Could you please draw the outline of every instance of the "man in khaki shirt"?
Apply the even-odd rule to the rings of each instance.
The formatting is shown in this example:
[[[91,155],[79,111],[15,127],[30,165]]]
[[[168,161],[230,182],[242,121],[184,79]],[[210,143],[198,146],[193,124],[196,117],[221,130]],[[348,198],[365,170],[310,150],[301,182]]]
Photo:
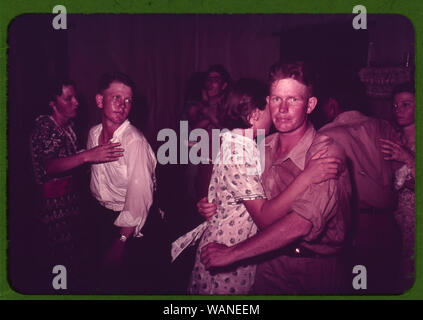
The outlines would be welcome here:
[[[202,248],[202,262],[209,268],[229,265],[235,262],[267,253],[265,261],[259,264],[252,293],[259,294],[322,294],[339,293],[342,289],[343,272],[340,253],[345,244],[350,217],[350,207],[351,189],[348,171],[344,170],[338,178],[309,186],[304,193],[297,198],[291,206],[291,210],[280,215],[277,220],[254,236],[230,248],[213,242]],[[278,132],[267,138],[265,147],[266,165],[262,180],[267,196],[271,198],[284,191],[291,182],[299,175],[313,155],[322,150],[326,150],[324,156],[334,156],[345,160],[345,153],[332,139],[317,134],[308,120],[308,116],[314,109],[317,103],[317,98],[313,96],[312,74],[304,63],[299,62],[291,64],[278,63],[272,67],[270,74],[270,94],[268,98],[273,122]]]
[[[366,290],[357,291],[350,286],[353,293],[385,293],[389,294],[396,293],[395,285],[398,267],[400,244],[399,231],[394,218],[393,211],[396,205],[396,195],[393,184],[393,178],[392,161],[385,160],[380,145],[380,138],[394,141],[398,140],[397,134],[392,126],[386,120],[369,117],[354,109],[354,99],[351,95],[351,88],[332,86],[332,93],[321,99],[322,102],[320,108],[325,119],[330,122],[319,130],[320,134],[331,137],[342,147],[345,152],[352,176],[354,195],[352,249],[348,254],[348,269],[352,270],[353,266],[360,265],[366,267],[367,277],[367,283]]]

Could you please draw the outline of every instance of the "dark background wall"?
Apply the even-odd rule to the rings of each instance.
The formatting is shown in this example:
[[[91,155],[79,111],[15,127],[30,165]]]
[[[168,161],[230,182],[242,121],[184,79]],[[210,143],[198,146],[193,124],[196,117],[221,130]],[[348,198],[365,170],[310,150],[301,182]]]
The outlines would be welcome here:
[[[209,65],[219,63],[226,67],[234,79],[251,76],[266,81],[268,67],[280,57],[296,56],[314,58],[323,70],[336,71],[338,75],[355,74],[368,62],[368,42],[374,43],[373,65],[386,66],[402,66],[407,52],[414,53],[414,32],[411,24],[405,17],[390,15],[373,15],[368,17],[368,30],[355,31],[352,27],[353,15],[68,15],[68,30],[54,30],[51,24],[54,15],[23,15],[16,18],[9,27],[8,48],[8,208],[9,274],[15,288],[25,288],[31,275],[27,265],[36,254],[30,245],[33,234],[34,185],[30,160],[28,140],[36,115],[48,113],[47,102],[43,94],[44,85],[49,78],[59,74],[67,74],[76,82],[80,97],[80,110],[76,120],[79,139],[84,146],[89,127],[100,122],[94,101],[97,80],[102,73],[117,70],[127,73],[134,79],[138,90],[138,102],[131,116],[132,122],[142,130],[156,151],[158,144],[156,140],[157,132],[163,128],[179,128],[179,122],[183,117],[188,79],[196,72],[205,71]],[[162,192],[175,228],[175,237],[199,221],[181,186],[184,174],[174,166],[159,166]],[[390,116],[389,101],[375,101],[376,108],[368,113],[387,118]]]

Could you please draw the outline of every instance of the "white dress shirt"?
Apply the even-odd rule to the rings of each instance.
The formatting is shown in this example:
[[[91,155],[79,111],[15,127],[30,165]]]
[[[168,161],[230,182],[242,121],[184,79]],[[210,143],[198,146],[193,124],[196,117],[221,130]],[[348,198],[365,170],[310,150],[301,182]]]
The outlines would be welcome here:
[[[111,142],[115,143],[120,141],[120,147],[124,149],[123,156],[116,161],[91,165],[91,179],[90,188],[93,195],[104,207],[114,211],[121,211],[114,224],[119,227],[136,227],[134,234],[135,238],[143,236],[140,231],[146,221],[148,213],[153,201],[153,194],[155,183],[155,169],[157,162],[155,155],[149,144],[141,132],[139,131],[127,120],[114,132]],[[99,145],[99,137],[102,131],[102,123],[91,128],[88,138],[87,150]]]

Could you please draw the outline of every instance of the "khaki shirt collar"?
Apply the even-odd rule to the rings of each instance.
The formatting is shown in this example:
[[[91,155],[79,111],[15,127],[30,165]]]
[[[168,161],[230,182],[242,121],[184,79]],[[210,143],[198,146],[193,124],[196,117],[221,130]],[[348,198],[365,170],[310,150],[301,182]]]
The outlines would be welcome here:
[[[274,159],[279,146],[280,140],[280,133],[273,134],[266,138],[265,147],[268,148],[270,156],[272,161],[272,165],[278,165],[284,162],[289,159],[294,162],[295,165],[302,170],[304,170],[305,164],[306,154],[312,143],[315,136],[316,132],[312,124],[309,123],[307,130],[303,136],[293,149],[292,149],[282,158]]]

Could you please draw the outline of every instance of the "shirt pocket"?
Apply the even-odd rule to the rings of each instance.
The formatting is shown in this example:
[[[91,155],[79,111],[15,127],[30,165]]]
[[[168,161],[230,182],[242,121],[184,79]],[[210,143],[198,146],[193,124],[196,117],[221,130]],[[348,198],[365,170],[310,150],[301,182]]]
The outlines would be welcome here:
[[[126,188],[128,183],[128,177],[127,168],[126,164],[120,163],[118,162],[120,161],[116,161],[112,163],[109,163],[108,170],[105,170],[109,173],[109,177],[113,185],[118,188]]]

